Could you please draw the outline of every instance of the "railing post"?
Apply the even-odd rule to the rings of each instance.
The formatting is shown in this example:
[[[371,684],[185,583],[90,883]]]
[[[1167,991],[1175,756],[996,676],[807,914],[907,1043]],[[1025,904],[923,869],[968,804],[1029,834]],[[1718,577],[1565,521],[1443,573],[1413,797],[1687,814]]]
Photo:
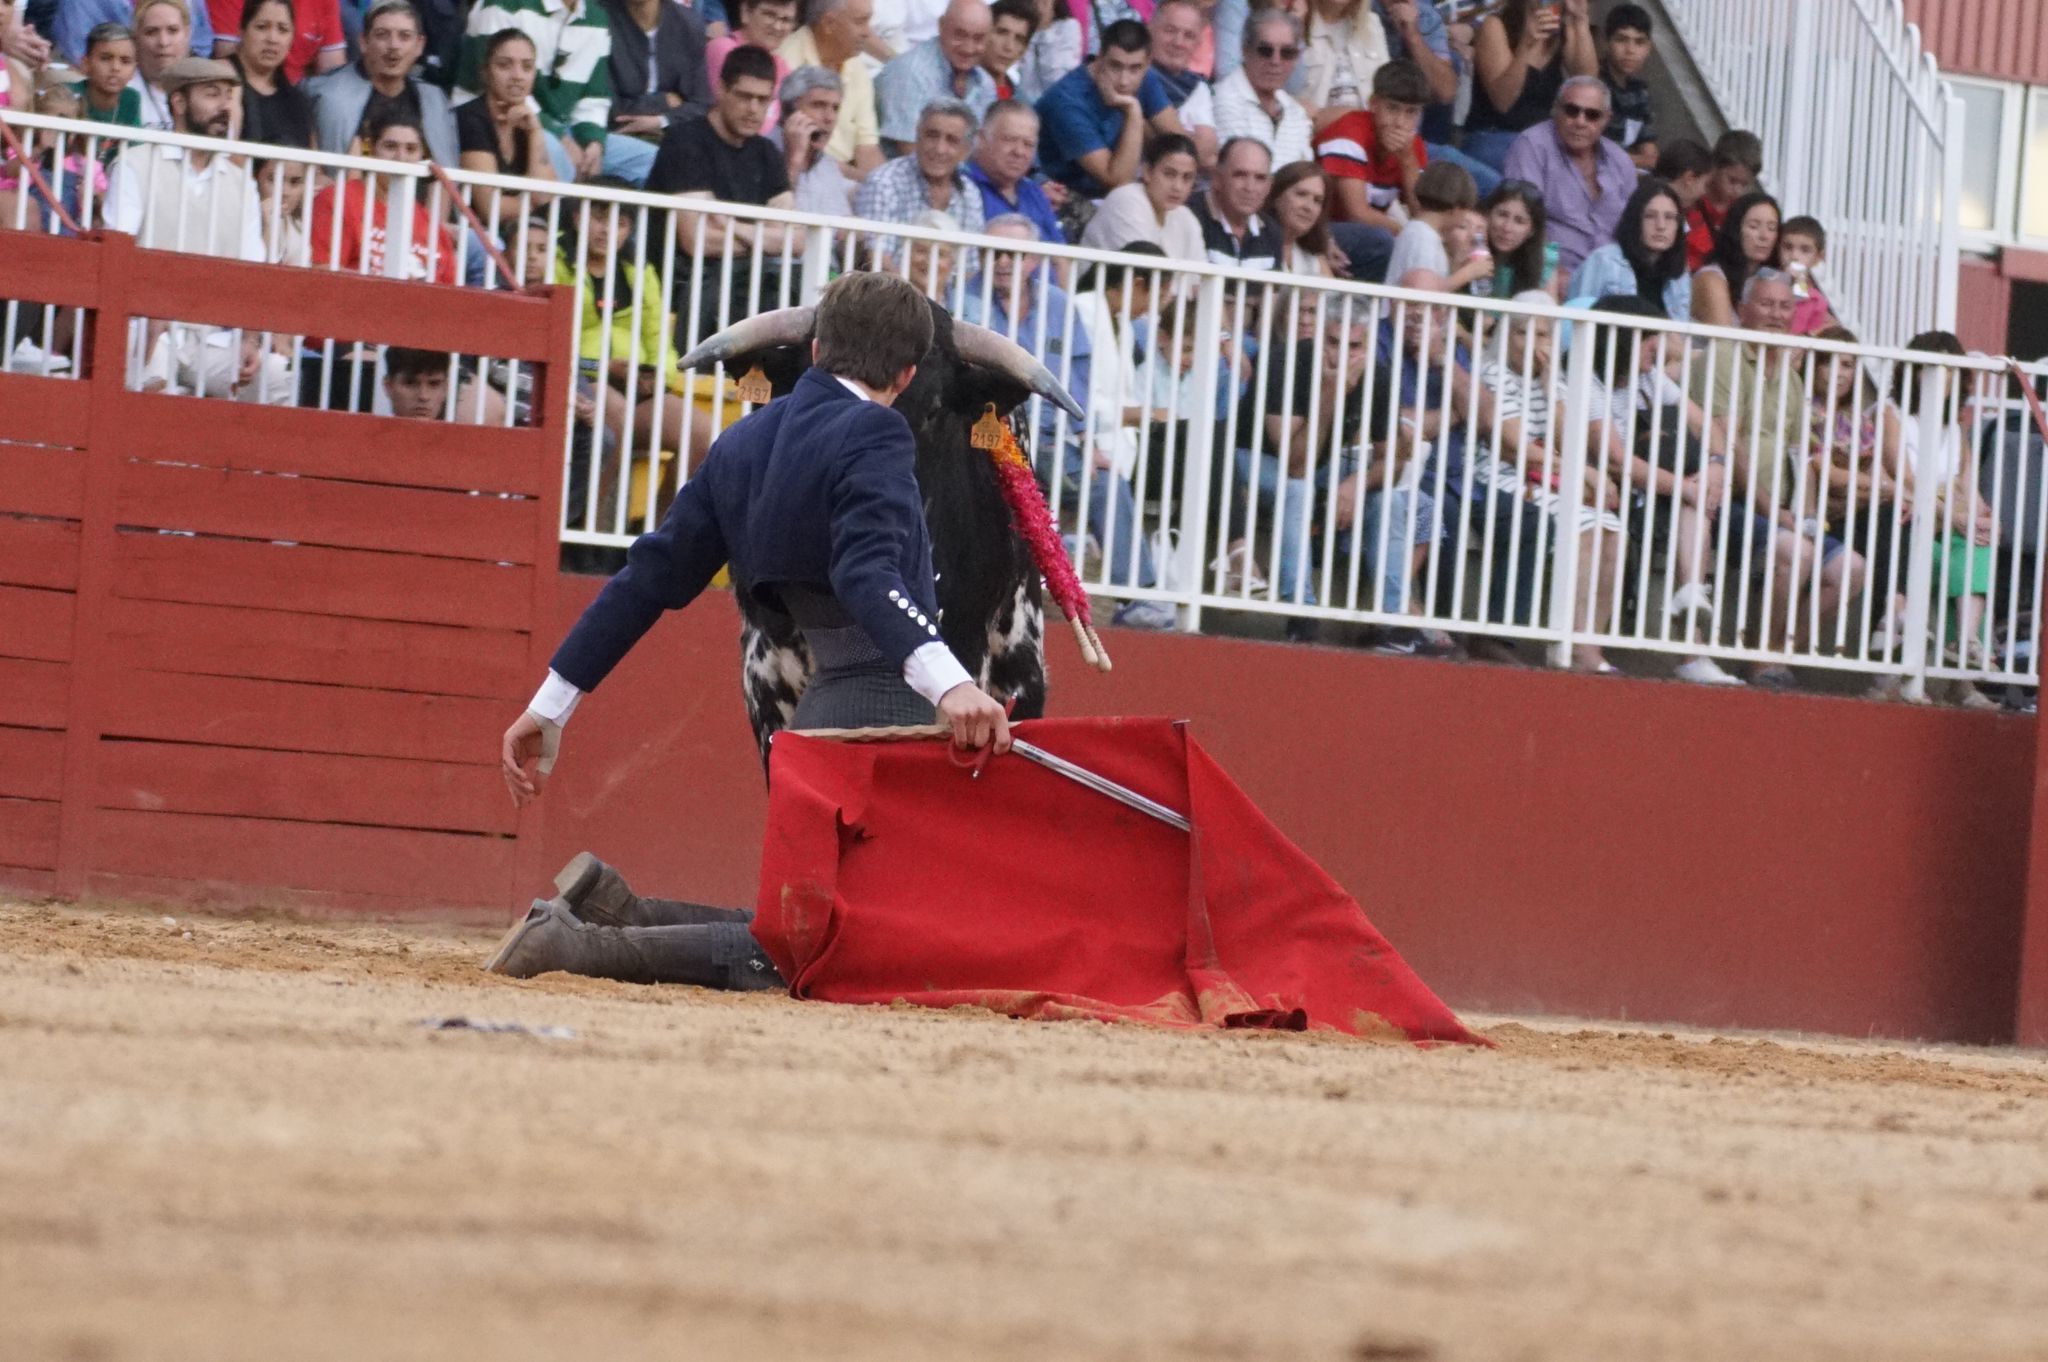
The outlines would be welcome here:
[[[815,305],[829,280],[832,261],[832,229],[822,225],[806,228],[797,305]]]
[[[1225,303],[1225,280],[1220,276],[1202,277],[1196,300],[1196,363],[1193,404],[1182,454],[1185,462],[1178,530],[1182,553],[1195,564],[1193,580],[1184,586],[1187,596],[1181,607],[1181,627],[1188,632],[1200,631],[1208,559],[1209,503],[1213,469],[1220,373],[1223,363],[1222,325]]]
[[[419,182],[413,176],[395,176],[387,189],[383,275],[396,279],[405,279],[410,261],[412,229]],[[365,184],[365,192],[370,192],[370,186]]]
[[[1832,123],[1816,121],[1815,98],[1821,74],[1817,48],[1816,13],[1819,5],[1810,2],[1790,5],[1792,26],[1783,81],[1779,86],[1780,111],[1776,124],[1779,146],[1769,149],[1779,167],[1778,197],[1787,204],[1813,204],[1811,188],[1814,181],[1813,142]]]
[[[1594,373],[1593,338],[1596,322],[1575,319],[1568,361],[1563,415],[1564,433],[1559,490],[1566,503],[1559,508],[1554,529],[1549,613],[1551,627],[1559,632],[1550,650],[1550,665],[1562,669],[1570,666],[1576,625],[1576,609],[1579,598],[1579,545],[1578,513],[1583,503]]]
[[[1916,377],[1919,405],[1916,417],[1919,442],[1913,474],[1913,518],[1906,586],[1907,608],[1901,654],[1906,679],[1904,694],[1908,700],[1923,701],[1926,695],[1926,672],[1930,647],[1928,630],[1932,609],[1933,569],[1932,559],[1939,500],[1932,494],[1946,472],[1944,454],[1946,383],[1952,375],[1941,365],[1925,364]]]
[[[1938,207],[1939,235],[1935,305],[1936,327],[1953,332],[1957,322],[1959,275],[1959,214],[1962,189],[1962,148],[1966,130],[1966,111],[1962,100],[1951,92],[1946,95],[1941,167],[1941,201]]]

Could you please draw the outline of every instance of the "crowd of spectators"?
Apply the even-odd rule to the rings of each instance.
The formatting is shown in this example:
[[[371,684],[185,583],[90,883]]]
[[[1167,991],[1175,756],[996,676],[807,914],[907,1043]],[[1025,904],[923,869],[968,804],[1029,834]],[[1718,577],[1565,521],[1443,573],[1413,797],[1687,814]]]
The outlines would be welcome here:
[[[667,195],[679,274],[699,258],[738,256],[774,285],[803,238],[783,224],[740,222],[687,200],[746,204],[1191,262],[1521,301],[1572,302],[1645,322],[1672,317],[1777,334],[1841,335],[1825,294],[1827,227],[1760,192],[1761,142],[1737,130],[1710,147],[1664,136],[1644,73],[1657,43],[1654,19],[1637,3],[1518,0],[1445,8],[1426,0],[311,0],[70,0],[59,6],[0,0],[0,103],[134,126]],[[1363,515],[1383,609],[1414,607],[1422,554],[1497,538],[1495,619],[1526,623],[1545,567],[1532,555],[1566,498],[1525,478],[1526,449],[1553,458],[1554,414],[1542,400],[1553,341],[1548,322],[1463,329],[1445,366],[1418,368],[1389,321],[1378,333],[1274,340],[1256,385],[1250,336],[1226,343],[1219,402],[1244,402],[1235,465],[1244,513],[1267,512],[1289,601],[1315,604],[1301,506],[1338,500],[1340,527]],[[1870,553],[1812,527],[1832,517],[1742,484],[1743,443],[1708,415],[1751,390],[1784,419],[1771,448],[1821,453],[1809,436],[1824,424],[1761,344],[1727,345],[1711,390],[1684,391],[1663,368],[1605,378],[1578,522],[1587,624],[1614,609],[1619,545],[1644,516],[1674,545],[1672,611],[1703,618],[1715,593],[1700,529],[1741,504],[1789,608],[1807,590],[1827,607],[1852,594],[1891,619]],[[1141,263],[1064,270],[1006,298],[1034,260],[875,231],[862,237],[868,263],[907,270],[937,296],[971,304],[994,282],[987,321],[1046,354],[1060,344],[1097,437],[1045,431],[1063,466],[1052,474],[1126,586],[1159,582],[1132,482],[1134,427],[1186,421],[1192,339],[1163,325],[1172,298]],[[384,270],[388,238],[403,237],[412,275],[454,283],[465,221],[417,200],[401,234],[376,176],[308,186],[302,165],[112,143],[99,199],[103,221],[173,249]],[[565,283],[587,270],[586,361],[614,356],[587,386],[612,440],[681,427],[681,401],[665,377],[679,333],[745,301],[704,286],[699,316],[682,318],[685,283],[626,253],[631,215],[589,214],[573,252],[554,226],[484,189],[471,200],[533,276]],[[1367,388],[1405,418],[1460,496],[1353,494],[1402,451],[1322,428]],[[151,381],[291,401],[274,360],[171,338],[148,357]],[[1691,468],[1670,466],[1628,443],[1629,412],[1665,412],[1667,430],[1692,429]],[[1895,448],[1903,422],[1838,430],[1825,447]],[[1258,575],[1244,525],[1218,526],[1233,572]],[[1974,511],[1955,510],[1956,562],[1987,546]],[[1737,679],[1697,657],[1680,674],[1711,683]],[[1456,329],[1445,312],[1416,307],[1404,324]],[[1845,513],[1843,482],[1821,466],[1815,480]],[[1445,641],[1410,630],[1388,646],[1430,649]],[[1354,452],[1311,469],[1304,452],[1335,446]],[[1467,468],[1466,431],[1493,442]],[[1171,613],[1146,609],[1125,622],[1170,624]],[[328,380],[307,365],[300,396]]]

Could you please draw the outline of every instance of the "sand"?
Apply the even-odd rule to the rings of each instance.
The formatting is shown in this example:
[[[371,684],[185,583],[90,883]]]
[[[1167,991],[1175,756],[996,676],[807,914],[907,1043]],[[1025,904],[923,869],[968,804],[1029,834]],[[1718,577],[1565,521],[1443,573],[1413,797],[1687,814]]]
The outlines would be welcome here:
[[[1007,1358],[1624,1359],[2048,1358],[2048,1056],[1479,1019],[1501,1048],[1422,1050],[1298,1036],[1194,1035],[1089,1023],[1020,1023],[971,1012],[852,1008],[575,980],[499,981],[475,970],[493,934],[466,929],[299,923],[0,905],[0,1359],[46,1359]],[[572,1038],[425,1029],[423,1019],[456,1016],[571,1029]]]

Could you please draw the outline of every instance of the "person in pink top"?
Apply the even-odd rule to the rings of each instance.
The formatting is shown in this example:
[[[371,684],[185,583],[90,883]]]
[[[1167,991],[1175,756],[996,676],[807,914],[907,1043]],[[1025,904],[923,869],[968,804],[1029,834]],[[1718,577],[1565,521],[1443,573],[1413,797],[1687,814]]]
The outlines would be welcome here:
[[[736,26],[733,32],[707,41],[705,48],[708,78],[715,99],[720,87],[719,74],[726,58],[734,48],[743,44],[762,48],[773,57],[776,73],[776,92],[792,68],[777,50],[797,25],[798,0],[739,0],[736,11]],[[771,99],[762,132],[772,129],[778,121],[779,101]]]
[[[1792,279],[1795,302],[1791,331],[1795,335],[1814,335],[1838,323],[1830,303],[1819,286],[1817,272],[1826,262],[1826,230],[1818,220],[1809,216],[1798,216],[1786,221],[1780,230],[1780,246],[1784,267]]]

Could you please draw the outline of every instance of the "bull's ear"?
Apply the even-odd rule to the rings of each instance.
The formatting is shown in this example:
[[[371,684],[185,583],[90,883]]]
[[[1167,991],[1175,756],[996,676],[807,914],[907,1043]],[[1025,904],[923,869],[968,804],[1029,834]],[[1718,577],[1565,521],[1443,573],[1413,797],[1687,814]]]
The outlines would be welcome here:
[[[737,353],[723,361],[727,375],[737,381],[758,367],[767,378],[776,397],[791,391],[805,370],[810,367],[810,347],[807,341],[800,345],[789,345],[760,348]],[[708,372],[711,365],[700,366]]]
[[[742,377],[756,367],[761,368],[778,394],[789,391],[810,361],[810,343],[814,328],[815,309],[810,307],[776,309],[735,323],[700,342],[679,360],[679,369],[708,371],[722,361],[731,377]]]

